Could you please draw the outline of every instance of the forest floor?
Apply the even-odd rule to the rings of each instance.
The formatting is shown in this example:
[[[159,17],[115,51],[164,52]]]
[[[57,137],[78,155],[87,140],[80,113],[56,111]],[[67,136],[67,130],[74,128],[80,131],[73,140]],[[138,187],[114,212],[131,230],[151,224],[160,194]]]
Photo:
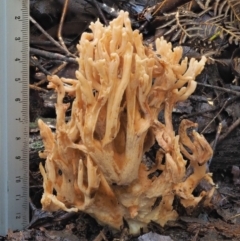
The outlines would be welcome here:
[[[55,130],[55,109],[56,93],[46,88],[46,75],[54,73],[67,78],[74,78],[74,73],[78,66],[72,57],[63,53],[61,49],[48,39],[49,35],[56,39],[61,15],[66,14],[62,32],[66,46],[71,53],[77,51],[75,47],[83,31],[88,31],[87,26],[99,16],[102,22],[109,21],[114,17],[106,10],[99,10],[97,6],[112,6],[112,1],[99,1],[96,6],[96,1],[91,4],[87,1],[70,1],[67,11],[63,10],[67,0],[51,1],[46,0],[38,1],[31,0],[31,16],[41,25],[45,32],[40,31],[36,24],[31,23],[30,31],[31,35],[30,90],[30,139],[29,143],[30,153],[30,192],[31,222],[25,230],[19,231],[10,231],[6,237],[0,237],[0,240],[28,240],[45,241],[56,240],[73,241],[78,240],[85,241],[118,241],[134,240],[145,241],[195,241],[230,240],[235,241],[240,240],[240,151],[240,103],[239,99],[240,56],[237,45],[231,43],[224,47],[220,52],[210,56],[208,63],[201,75],[197,77],[198,86],[195,92],[188,100],[177,105],[173,114],[173,123],[176,131],[181,119],[186,118],[198,123],[199,132],[202,132],[214,149],[214,154],[208,169],[212,172],[216,189],[211,208],[205,209],[200,205],[194,210],[185,210],[178,205],[179,219],[173,222],[168,222],[166,226],[162,227],[153,222],[149,223],[147,231],[135,237],[129,234],[127,224],[117,231],[105,226],[101,226],[90,216],[82,212],[74,213],[67,213],[63,211],[58,211],[53,213],[42,211],[40,202],[43,192],[42,177],[39,171],[39,163],[44,161],[38,157],[38,153],[43,147],[37,124],[39,118],[44,119],[51,129]],[[145,44],[151,43],[161,34],[153,29],[153,25],[164,23],[156,21],[162,16],[167,16],[160,12],[151,25],[144,25],[146,21],[139,20],[143,10],[138,13],[138,17],[130,15],[139,25],[133,23],[133,28],[141,28],[144,34]],[[172,7],[167,8],[164,13],[178,11],[177,6],[173,7],[170,1],[148,1],[128,1],[132,4],[122,3],[116,7],[132,12],[134,7],[146,6],[152,2],[152,6],[156,6],[160,3],[164,2]],[[206,49],[202,38],[199,44],[200,50],[195,48],[197,44],[183,44],[185,56],[201,57]],[[180,6],[194,1],[179,1],[175,2]],[[72,101],[71,97],[66,97],[66,102]],[[178,46],[179,42],[174,40],[173,45]],[[222,127],[220,134],[219,127],[220,122]],[[219,47],[217,42],[214,51]],[[208,102],[211,96],[213,103]],[[168,37],[171,41],[172,36]]]

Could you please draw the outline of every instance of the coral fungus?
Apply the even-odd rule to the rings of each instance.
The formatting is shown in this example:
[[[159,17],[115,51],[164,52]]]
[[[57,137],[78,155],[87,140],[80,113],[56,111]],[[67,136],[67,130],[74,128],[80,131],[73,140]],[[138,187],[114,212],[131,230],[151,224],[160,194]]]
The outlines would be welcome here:
[[[45,168],[40,164],[40,169],[44,179],[44,193],[41,201],[43,209],[53,211],[60,209],[71,211],[81,210],[96,218],[101,223],[107,224],[114,228],[119,229],[122,224],[123,218],[129,223],[131,233],[137,233],[140,227],[145,227],[151,220],[163,225],[170,220],[175,220],[179,215],[173,207],[174,198],[178,196],[183,207],[194,207],[202,200],[209,200],[213,190],[201,192],[197,197],[192,193],[200,181],[204,179],[211,183],[211,176],[207,173],[206,163],[212,154],[212,149],[205,139],[195,131],[196,124],[184,119],[180,125],[178,135],[174,132],[172,124],[172,112],[176,103],[187,99],[194,91],[196,87],[195,77],[202,71],[206,60],[204,56],[200,61],[186,58],[182,60],[182,47],[174,48],[162,38],[156,40],[156,50],[143,45],[142,36],[138,30],[132,30],[130,21],[127,12],[122,12],[106,28],[98,21],[90,25],[91,33],[83,33],[78,46],[79,54],[78,62],[80,67],[76,73],[76,79],[67,79],[56,76],[48,76],[49,88],[55,89],[57,93],[56,113],[57,117],[56,132],[54,133],[39,119],[39,125],[45,148],[44,152],[40,153],[41,157],[46,158]],[[156,141],[159,145],[154,162],[147,166],[143,158]],[[75,97],[71,109],[71,119],[66,123],[65,114],[70,105],[63,103],[63,98],[67,94]],[[164,123],[158,121],[158,115],[162,110],[164,114]],[[186,171],[189,166],[194,170],[191,175],[186,176]]]

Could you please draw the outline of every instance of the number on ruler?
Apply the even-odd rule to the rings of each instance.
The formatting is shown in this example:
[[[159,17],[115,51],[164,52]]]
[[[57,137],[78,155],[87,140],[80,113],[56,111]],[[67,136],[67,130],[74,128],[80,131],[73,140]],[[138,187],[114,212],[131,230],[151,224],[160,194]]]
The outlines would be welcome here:
[[[19,201],[21,199],[21,195],[17,194],[19,195],[16,195],[16,199],[15,197],[16,201]]]
[[[21,181],[21,177],[20,176],[16,176],[16,183],[20,183]]]

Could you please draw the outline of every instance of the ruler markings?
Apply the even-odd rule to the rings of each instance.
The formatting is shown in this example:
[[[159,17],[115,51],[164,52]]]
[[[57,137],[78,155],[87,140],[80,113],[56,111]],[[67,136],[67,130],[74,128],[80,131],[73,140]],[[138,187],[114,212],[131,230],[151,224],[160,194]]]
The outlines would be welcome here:
[[[0,110],[3,115],[1,118],[0,135],[1,140],[0,151],[1,155],[0,160],[1,165],[0,174],[0,189],[2,197],[0,200],[0,235],[6,235],[8,230],[22,229],[28,225],[29,213],[28,201],[29,197],[29,179],[28,174],[29,170],[28,137],[29,120],[28,113],[28,89],[29,79],[28,66],[29,62],[28,51],[29,35],[28,31],[29,27],[29,0],[0,0],[0,17],[1,21],[0,30],[0,49],[2,58],[6,63],[0,60],[0,68],[3,73],[4,78],[1,79],[0,99],[1,101]]]

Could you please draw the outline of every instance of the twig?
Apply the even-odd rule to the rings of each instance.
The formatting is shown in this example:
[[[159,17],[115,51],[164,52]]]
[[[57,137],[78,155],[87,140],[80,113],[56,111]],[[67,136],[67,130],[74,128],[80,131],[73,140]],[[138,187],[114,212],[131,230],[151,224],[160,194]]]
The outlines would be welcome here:
[[[68,63],[67,62],[63,62],[63,63],[55,68],[54,69],[51,73],[51,75],[52,75],[56,74],[64,68],[65,68]],[[47,80],[47,77],[43,78],[42,80],[35,84],[37,86],[44,84]],[[73,54],[77,54],[78,51],[77,51]]]
[[[51,75],[51,73],[42,66],[39,62],[35,60],[31,57],[30,60],[31,63],[45,74],[47,75]]]
[[[30,89],[35,89],[33,90],[41,91],[47,93],[48,91],[47,90],[42,88],[35,85],[29,84]]]
[[[65,65],[69,64],[67,62],[63,62],[62,64],[57,67],[52,71],[51,75],[53,75],[60,71],[61,70],[65,67],[67,66]],[[38,82],[33,84],[35,85],[33,86],[39,86],[44,84],[47,80],[47,76],[46,76]]]
[[[205,131],[211,124],[219,115],[223,110],[225,108],[227,104],[231,99],[232,98],[228,98],[225,102],[222,107],[219,111],[214,117],[205,127],[201,132],[201,134],[205,132]]]
[[[105,240],[103,241],[108,241],[108,239],[106,238],[104,230],[101,230],[97,236],[95,237],[93,241],[100,241]]]
[[[29,188],[31,189],[32,188],[43,188],[43,185],[31,185]]]
[[[162,13],[167,13],[173,11],[173,9],[175,9],[180,6],[188,2],[190,2],[190,0],[178,0],[170,1],[164,0],[163,2],[159,3],[159,6],[157,6],[152,15],[152,16],[157,15],[164,14]]]
[[[192,37],[187,33],[187,32],[185,28],[184,28],[180,22],[179,17],[179,11],[176,12],[176,16],[177,26],[182,30],[182,34],[183,33],[190,38]]]
[[[211,144],[213,150],[213,154],[216,148],[217,144],[217,143],[219,139],[220,133],[221,135],[222,127],[222,123],[219,123],[217,132],[215,138],[214,142],[212,143]],[[208,162],[208,167],[210,168],[211,163],[213,158],[213,155]]]
[[[60,71],[67,66],[68,63],[67,62],[63,62],[63,63],[55,68],[54,69],[51,73],[52,75],[56,74]],[[44,84],[47,80],[47,77],[46,77],[40,81],[39,82],[34,85],[38,85],[37,86]],[[78,51],[77,51],[73,54],[77,54]]]
[[[190,114],[186,115],[182,115],[180,118],[180,120],[185,119],[189,119],[191,117],[198,116],[196,115],[201,115],[207,113],[213,112],[218,110],[219,108],[220,107],[215,107],[215,108],[208,110],[197,112]]]
[[[199,228],[196,232],[196,233],[192,239],[191,241],[197,241],[198,236],[199,232]]]
[[[73,56],[72,55],[69,51],[64,48],[55,40],[36,22],[31,16],[29,16],[30,20],[43,34],[56,46],[62,50],[65,54],[69,55]]]
[[[222,130],[222,123],[219,124],[218,128],[214,142],[211,143],[211,145],[213,149],[213,151],[215,151],[217,144],[221,143],[232,131],[240,125],[240,118],[238,118],[228,129],[228,131],[220,136],[220,134]],[[209,169],[212,162],[213,156],[212,156],[210,160],[208,162],[208,167]]]
[[[35,54],[49,59],[55,59],[68,62],[71,63],[78,64],[78,63],[75,58],[67,57],[63,55],[56,53],[54,53],[46,51],[33,48],[30,48],[30,52],[31,54]]]
[[[104,22],[105,25],[107,26],[109,24],[108,21],[102,11],[102,10],[99,5],[97,1],[95,0],[93,0],[93,2],[99,13],[101,17]]]
[[[222,142],[232,131],[240,125],[240,118],[238,118],[228,129],[228,131],[219,137],[218,143]]]
[[[220,107],[216,107],[212,108],[213,109],[203,111],[197,112],[190,114],[186,115],[182,115],[180,118],[180,120],[183,119],[189,119],[189,118],[194,116],[203,114],[212,112],[216,111],[220,109]],[[240,95],[238,96],[237,96],[230,98],[225,102],[227,103],[224,103],[224,107],[226,107],[233,103],[235,101],[240,97]],[[188,98],[190,99],[193,97],[191,96]]]
[[[141,32],[145,29],[149,22],[149,21],[146,20],[139,28],[140,33]]]
[[[201,86],[202,86],[215,89],[217,90],[224,91],[228,93],[234,94],[235,95],[240,96],[240,92],[225,88],[217,86],[210,85],[206,84],[200,83],[197,82],[198,85]]]
[[[66,14],[69,1],[70,0],[65,0],[64,6],[63,9],[61,18],[58,30],[58,38],[60,43],[65,50],[69,53],[69,52],[62,38],[62,28],[63,24]]]
[[[232,219],[240,216],[240,213],[237,214],[229,218]]]
[[[53,44],[51,41],[47,40],[46,41],[40,40],[30,40],[30,45],[33,46],[31,45],[46,46],[51,46],[52,48]],[[71,42],[69,41],[65,41],[65,45],[67,46],[71,44]]]
[[[173,12],[173,10],[178,8],[180,6],[188,2],[190,2],[190,0],[175,0],[171,1],[166,0],[162,1],[160,2],[162,3],[157,3],[150,13],[151,15],[151,22],[155,21],[153,19],[153,18],[156,14],[159,22],[159,20],[162,16],[164,13],[164,15],[170,12]],[[140,26],[139,31],[141,32],[147,26],[150,21],[146,19],[142,25]],[[165,19],[165,16],[164,17]]]

